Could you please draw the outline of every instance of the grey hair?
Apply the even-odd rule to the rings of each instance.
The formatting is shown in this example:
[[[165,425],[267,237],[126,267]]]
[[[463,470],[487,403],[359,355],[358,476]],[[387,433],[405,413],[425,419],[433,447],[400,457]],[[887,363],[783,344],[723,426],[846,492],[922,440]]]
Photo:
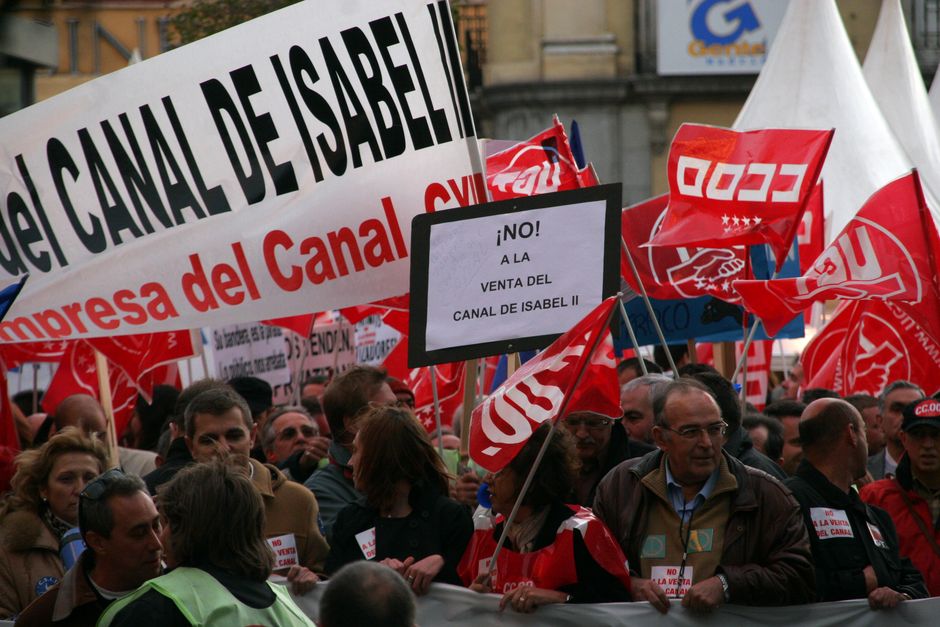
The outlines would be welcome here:
[[[272,449],[276,438],[274,430],[274,423],[276,419],[288,413],[297,413],[305,416],[319,433],[318,425],[306,408],[301,406],[295,406],[291,405],[281,407],[275,410],[267,419],[261,433],[261,442],[262,448],[266,453]]]
[[[653,425],[666,428],[670,426],[665,416],[665,407],[670,396],[678,394],[685,394],[695,391],[705,392],[717,405],[717,401],[712,390],[694,378],[684,377],[677,380],[669,380],[668,383],[658,387],[657,392],[653,400]]]
[[[920,393],[923,398],[925,394],[921,387],[907,380],[895,380],[888,385],[881,394],[878,399],[878,404],[879,412],[883,414],[885,410],[885,405],[887,397],[893,392],[900,389],[913,389]]]

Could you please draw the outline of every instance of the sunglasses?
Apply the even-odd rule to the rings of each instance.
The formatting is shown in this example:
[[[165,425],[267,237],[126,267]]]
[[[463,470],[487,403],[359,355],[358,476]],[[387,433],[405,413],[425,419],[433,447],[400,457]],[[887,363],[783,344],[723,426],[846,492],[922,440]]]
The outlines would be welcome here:
[[[103,473],[88,483],[80,494],[79,505],[79,526],[81,530],[87,528],[83,505],[86,500],[91,501],[98,501],[115,481],[126,476],[124,472],[118,468],[113,468]]]
[[[294,427],[287,427],[277,434],[277,438],[281,440],[290,440],[295,438],[298,434],[298,429]],[[312,438],[318,435],[317,430],[311,426],[305,426],[300,427],[299,431],[305,438]]]

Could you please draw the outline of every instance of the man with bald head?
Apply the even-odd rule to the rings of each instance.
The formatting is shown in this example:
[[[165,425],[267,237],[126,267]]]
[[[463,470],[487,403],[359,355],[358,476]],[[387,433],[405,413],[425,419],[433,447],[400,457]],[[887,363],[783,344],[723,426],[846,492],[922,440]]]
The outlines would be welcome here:
[[[79,428],[89,435],[98,435],[101,439],[106,441],[107,417],[103,408],[97,399],[87,394],[76,394],[67,397],[59,403],[55,410],[54,419],[55,429],[59,431],[69,426],[74,426]],[[119,464],[125,472],[141,476],[152,472],[156,467],[156,452],[118,447]]]
[[[866,474],[868,455],[865,425],[860,413],[849,403],[841,399],[823,398],[809,404],[802,414],[799,425],[799,435],[804,456],[794,475],[785,482],[801,505],[815,561],[817,600],[822,601],[867,598],[871,609],[895,608],[901,601],[928,596],[922,575],[907,558],[900,555],[897,532],[890,516],[882,509],[863,503],[852,485]]]

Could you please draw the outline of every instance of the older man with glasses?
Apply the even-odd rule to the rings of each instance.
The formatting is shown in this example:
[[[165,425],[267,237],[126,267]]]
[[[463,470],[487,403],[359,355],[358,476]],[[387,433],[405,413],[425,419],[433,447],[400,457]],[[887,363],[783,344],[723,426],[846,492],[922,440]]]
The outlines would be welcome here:
[[[574,501],[589,508],[593,503],[597,487],[602,478],[612,469],[625,460],[642,456],[656,449],[645,443],[630,439],[619,418],[612,418],[592,412],[573,412],[560,421],[574,440],[580,464],[575,483]]]
[[[811,602],[814,592],[814,572],[807,533],[798,503],[783,485],[765,473],[744,465],[721,449],[727,426],[711,391],[698,381],[685,378],[667,384],[654,399],[653,437],[661,452],[620,464],[599,483],[593,511],[612,530],[631,566],[633,600],[645,600],[665,614],[672,599],[680,599],[683,606],[698,612],[708,612],[725,603],[756,605],[787,605]]]
[[[87,547],[59,584],[37,599],[19,615],[16,624],[31,626],[78,626],[93,625],[111,602],[131,592],[146,581],[162,574],[161,556],[163,548],[160,540],[161,528],[158,512],[141,479],[134,475],[126,475],[117,468],[104,473],[89,483],[80,495],[79,508],[79,522],[81,534]]]
[[[287,406],[275,410],[269,417],[262,430],[262,447],[268,462],[276,465],[291,480],[302,483],[318,468],[326,463],[330,442],[329,438],[321,437],[317,423],[304,407],[297,406]]]

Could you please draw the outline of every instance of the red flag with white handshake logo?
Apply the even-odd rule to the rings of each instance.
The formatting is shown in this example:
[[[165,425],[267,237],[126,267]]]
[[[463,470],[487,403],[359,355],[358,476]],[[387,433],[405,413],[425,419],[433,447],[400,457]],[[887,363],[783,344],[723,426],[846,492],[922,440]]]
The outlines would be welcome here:
[[[668,209],[660,230],[649,244],[653,246],[702,246],[729,247],[735,245],[768,244],[773,248],[778,270],[787,256],[811,191],[817,180],[833,136],[833,131],[772,129],[745,132],[694,124],[682,124],[672,143],[668,163],[668,175],[670,190]]]
[[[852,220],[815,261],[803,277],[765,281],[740,280],[733,283],[747,308],[759,317],[770,335],[775,335],[787,322],[814,302],[835,299],[858,300],[876,298],[891,300],[921,302],[925,297],[936,298],[936,268],[931,258],[939,249],[937,231],[925,203],[917,172],[913,172],[888,184],[873,194]]]
[[[617,303],[615,296],[605,300],[577,324],[543,351],[528,361],[473,410],[471,418],[470,453],[477,464],[495,473],[508,464],[528,440],[534,430],[544,422],[557,420],[562,412],[593,411],[613,416],[620,416],[618,386],[598,384],[594,379],[616,381],[615,361],[603,342],[609,335],[609,325]],[[585,394],[578,386],[580,381],[586,385],[590,380],[601,394]]]

